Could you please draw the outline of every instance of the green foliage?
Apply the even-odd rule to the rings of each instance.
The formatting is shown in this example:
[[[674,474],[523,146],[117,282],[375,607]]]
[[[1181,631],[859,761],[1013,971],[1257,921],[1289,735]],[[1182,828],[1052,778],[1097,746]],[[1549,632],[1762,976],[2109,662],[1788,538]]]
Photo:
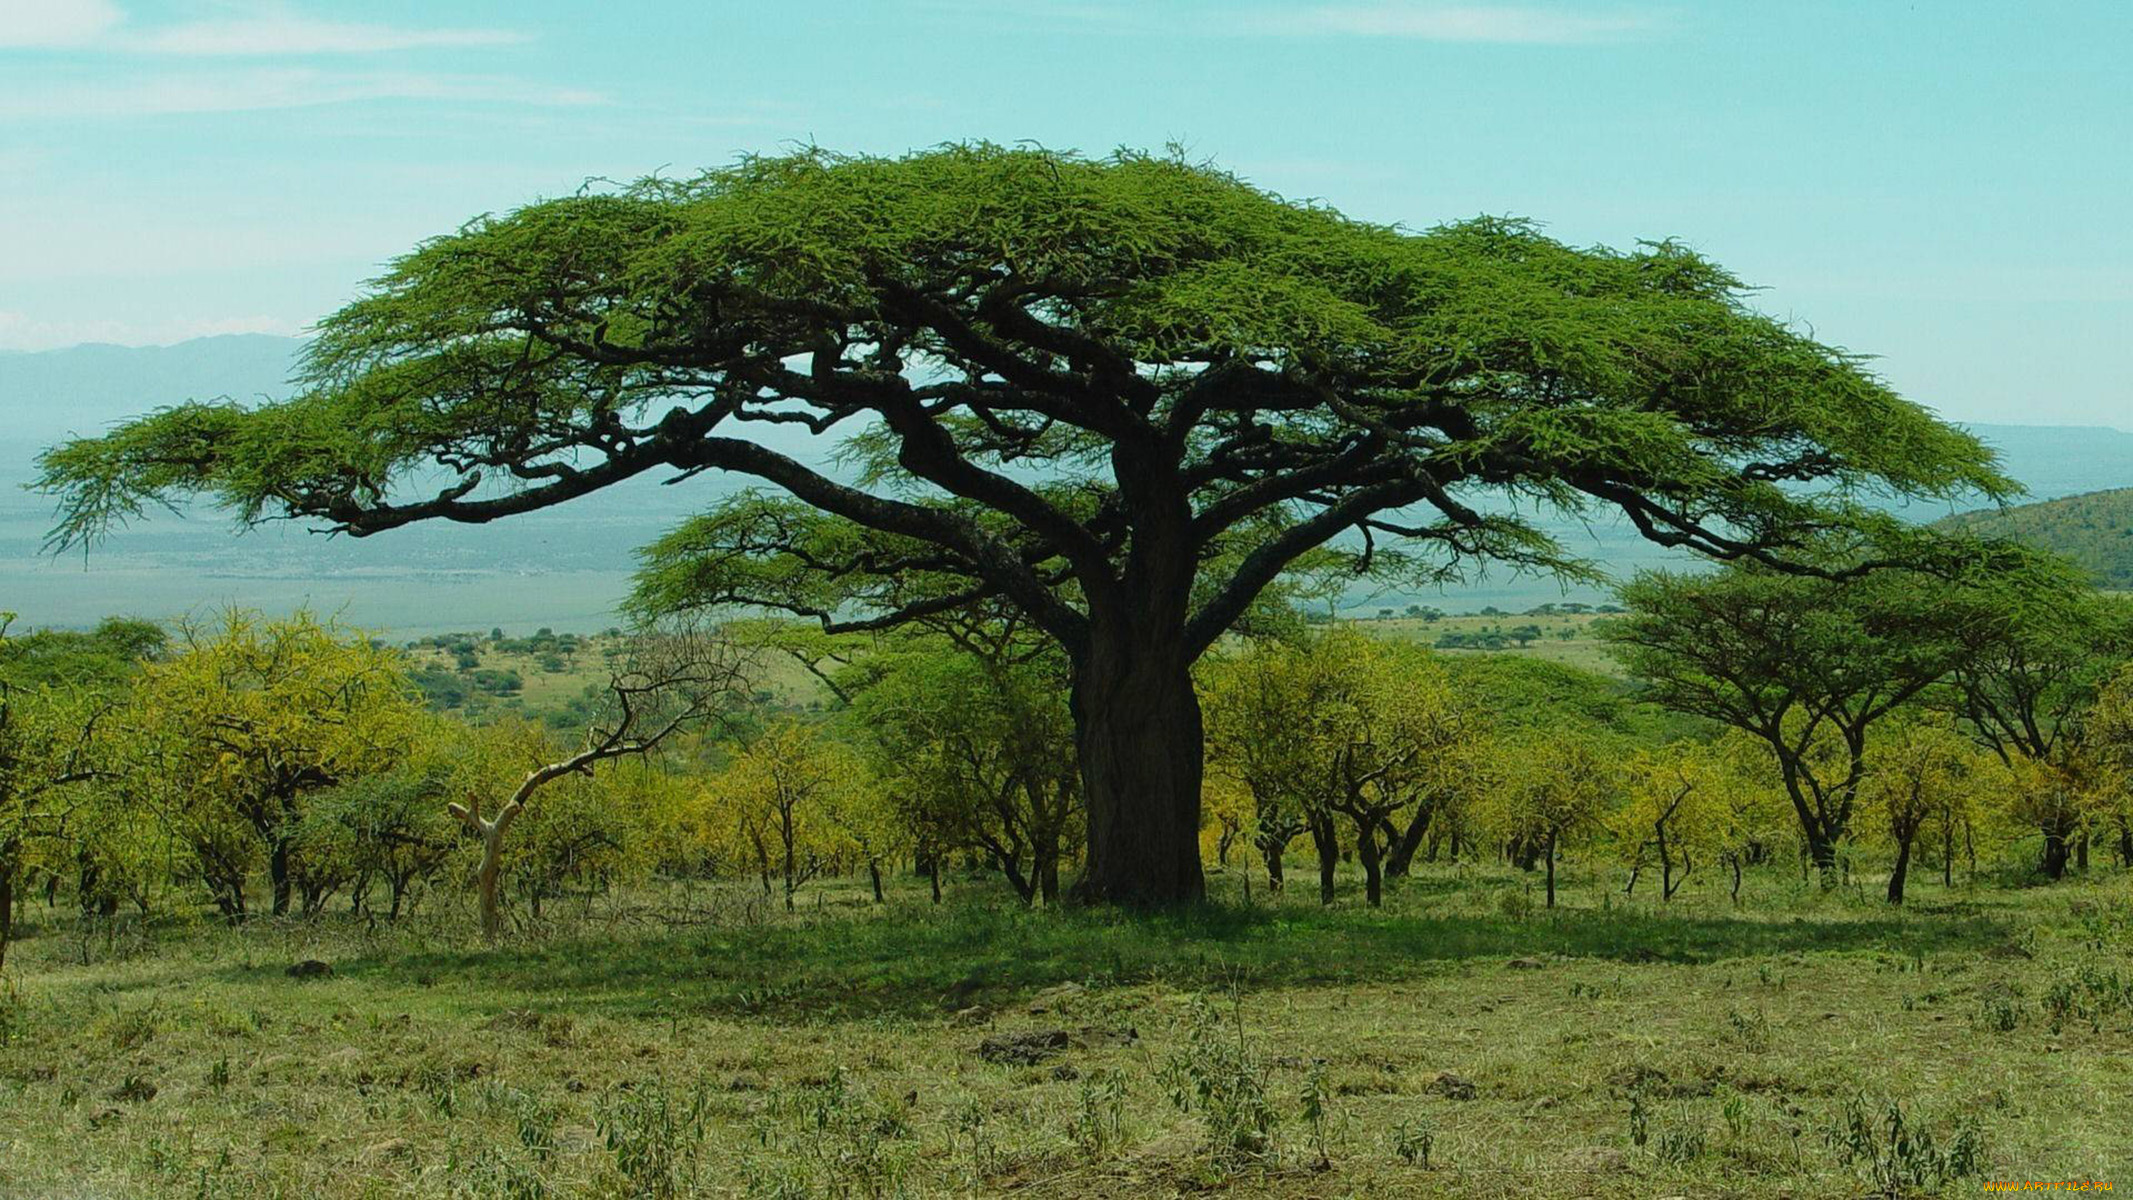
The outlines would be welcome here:
[[[1700,576],[1659,571],[1641,573],[1621,590],[1631,613],[1604,626],[1602,636],[1651,701],[1672,710],[1713,720],[1762,741],[1773,755],[1815,861],[1827,869],[1835,846],[1850,833],[1872,729],[1995,645],[2001,645],[2018,614],[2068,599],[2054,566],[1999,547],[1979,547],[1959,579],[1892,567],[1832,578],[1795,575],[1747,564]]]
[[[1267,1087],[1269,1068],[1250,1042],[1243,1021],[1241,1002],[1234,1006],[1231,1019],[1226,1019],[1203,997],[1196,997],[1186,1017],[1185,1038],[1177,1053],[1164,1063],[1160,1077],[1175,1107],[1198,1116],[1206,1127],[1210,1150],[1219,1164],[1236,1165],[1274,1158],[1277,1152],[1272,1135],[1281,1117]]]
[[[191,868],[229,917],[247,914],[247,878],[262,865],[270,871],[275,914],[286,912],[296,891],[309,911],[347,880],[332,855],[307,859],[297,850],[297,836],[316,793],[387,768],[404,756],[417,738],[421,709],[396,653],[304,612],[279,622],[234,609],[214,623],[180,623],[169,656],[146,667],[121,718],[132,734],[122,786],[131,804],[157,812],[174,837],[192,852]]]
[[[1922,1192],[1935,1193],[1950,1185],[1985,1173],[1982,1131],[1975,1117],[1958,1118],[1938,1138],[1897,1100],[1886,1101],[1877,1120],[1873,1110],[1877,1107],[1862,1096],[1845,1100],[1837,1124],[1827,1132],[1827,1140],[1845,1164],[1857,1169],[1879,1196],[1895,1198]]]
[[[46,453],[44,482],[67,503],[57,543],[80,541],[182,491],[210,492],[247,521],[290,510],[365,529],[444,513],[495,516],[579,494],[651,465],[739,470],[795,491],[801,504],[743,496],[653,552],[643,599],[652,607],[749,596],[810,614],[896,607],[952,578],[985,580],[1051,627],[1061,616],[1034,592],[1048,574],[1013,571],[987,547],[1027,539],[1029,566],[1065,557],[1095,600],[1092,556],[1121,559],[1132,538],[1089,540],[1125,492],[1099,476],[1105,446],[1167,428],[1208,528],[1203,559],[1230,563],[1238,584],[1204,593],[1210,643],[1287,564],[1344,526],[1334,502],[1361,516],[1428,504],[1432,517],[1384,522],[1374,554],[1340,553],[1377,573],[1433,580],[1463,560],[1497,558],[1575,569],[1559,548],[1521,519],[1477,511],[1473,496],[1499,490],[1567,511],[1624,505],[1658,536],[1729,554],[1789,543],[1792,529],[1837,525],[1881,536],[1894,530],[1849,502],[1867,487],[1932,498],[2013,492],[1979,442],[1897,397],[1848,356],[1753,311],[1734,277],[1676,242],[1623,251],[1569,248],[1521,222],[1485,218],[1413,233],[1278,199],[1214,167],[1132,152],[1097,160],[1041,149],[967,143],[890,159],[805,151],[560,198],[477,220],[400,258],[367,296],[321,322],[296,398],[263,408],[191,403]],[[808,420],[839,431],[870,482],[943,486],[959,500],[864,500],[724,434],[748,420]],[[554,485],[536,495],[498,496],[471,474],[432,504],[394,512],[389,497],[436,461],[533,466]],[[612,468],[550,471],[579,444],[620,451]],[[1330,494],[1265,483],[1303,467],[1329,472]],[[1025,489],[982,467],[1044,467],[1047,481]],[[811,380],[780,363],[830,346]],[[662,424],[676,396],[709,400]]]
[[[0,679],[19,687],[32,688],[45,684],[84,687],[107,687],[122,684],[136,673],[141,664],[158,656],[167,644],[167,634],[158,624],[134,619],[114,617],[105,619],[89,632],[44,629],[0,640]]]
[[[1083,807],[1072,720],[1067,705],[1067,664],[1056,650],[1009,627],[985,626],[978,638],[914,637],[880,648],[845,675],[853,706],[845,719],[870,759],[909,838],[929,856],[976,851],[990,857],[1026,902],[1059,899],[1059,870],[1081,838]]]

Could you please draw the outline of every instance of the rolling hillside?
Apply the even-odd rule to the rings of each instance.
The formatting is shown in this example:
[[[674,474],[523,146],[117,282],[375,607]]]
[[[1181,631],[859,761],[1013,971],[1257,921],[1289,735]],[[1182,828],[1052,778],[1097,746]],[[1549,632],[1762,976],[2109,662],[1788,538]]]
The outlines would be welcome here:
[[[2076,495],[1994,511],[1988,510],[1948,518],[1943,524],[1980,533],[2012,537],[2062,553],[2092,573],[2099,587],[2133,591],[2133,486]]]

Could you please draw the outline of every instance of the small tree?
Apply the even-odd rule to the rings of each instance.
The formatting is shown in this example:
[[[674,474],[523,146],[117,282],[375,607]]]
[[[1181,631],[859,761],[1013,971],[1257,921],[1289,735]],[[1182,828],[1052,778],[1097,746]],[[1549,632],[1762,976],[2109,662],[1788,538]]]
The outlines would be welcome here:
[[[2063,877],[2071,857],[2081,852],[2082,795],[2091,787],[2082,774],[2091,761],[2081,742],[2082,721],[2103,686],[2133,654],[2133,603],[2084,590],[2038,602],[2008,606],[2005,631],[1953,665],[1949,683],[1931,698],[1961,719],[1976,739],[2009,767],[2018,786],[2035,790],[2015,800],[2014,810],[2032,821],[2044,841],[2038,868],[2052,880]]]
[[[2114,833],[2121,865],[2133,869],[2133,664],[2120,668],[2102,690],[2086,724],[2085,737],[2097,766],[2097,809],[2103,826]]]
[[[1546,906],[1553,908],[1556,900],[1556,865],[1561,845],[1594,828],[1620,788],[1614,756],[1608,747],[1593,738],[1567,735],[1550,738],[1524,740],[1507,746],[1503,777],[1491,793],[1484,810],[1488,824],[1505,842],[1537,848],[1545,866]]]
[[[1711,838],[1714,812],[1725,786],[1723,770],[1704,747],[1691,743],[1676,743],[1661,749],[1642,752],[1630,761],[1626,774],[1627,803],[1609,815],[1609,821],[1632,869],[1626,891],[1631,894],[1645,867],[1656,864],[1661,874],[1662,902],[1669,901],[1694,868],[1694,857]]]
[[[1656,704],[1722,723],[1760,739],[1772,753],[1813,862],[1828,880],[1851,824],[1873,728],[1955,670],[2004,626],[2003,600],[1980,589],[1956,587],[1926,574],[1890,569],[1837,580],[1792,576],[1752,565],[1702,575],[1644,571],[1621,590],[1630,614],[1601,628],[1612,652]]]
[[[484,939],[493,942],[503,931],[498,886],[507,833],[538,791],[572,775],[590,775],[599,763],[625,757],[650,755],[689,726],[726,716],[751,694],[753,661],[729,641],[697,627],[687,626],[646,632],[639,637],[633,663],[610,678],[603,716],[588,728],[581,750],[540,764],[525,773],[508,796],[485,818],[481,793],[469,792],[464,803],[448,803],[447,811],[481,841],[477,883]]]
[[[799,887],[831,868],[851,848],[847,826],[838,814],[866,801],[859,793],[870,787],[863,761],[851,750],[826,738],[818,727],[780,717],[751,739],[707,785],[707,798],[727,830],[752,848],[766,889],[773,874],[782,879],[785,908],[792,912]]]
[[[1876,829],[1895,851],[1886,889],[1888,903],[1903,904],[1908,870],[1917,838],[1935,821],[1949,822],[1955,815],[1954,795],[1975,793],[1977,768],[1971,746],[1947,724],[1915,719],[1898,726],[1873,750],[1862,794],[1865,807],[1873,816]],[[1952,828],[1943,844],[1945,853],[1953,854]]]
[[[268,870],[274,916],[288,914],[300,872],[296,836],[311,798],[323,791],[388,768],[409,752],[423,709],[397,654],[362,635],[302,611],[283,621],[232,608],[213,622],[180,621],[168,657],[148,665],[132,691],[123,722],[146,735],[133,740],[140,758],[128,764],[129,785],[152,803],[191,846],[198,868],[224,915],[236,921],[248,913],[245,881],[262,858]]]
[[[47,681],[20,687],[11,676],[7,636],[16,614],[0,611],[0,967],[13,936],[18,883],[36,852],[63,837],[70,806],[60,801],[70,787],[98,778],[97,733],[107,707],[98,699]]]
[[[450,793],[450,772],[431,752],[406,763],[319,794],[310,808],[297,835],[303,858],[312,860],[334,852],[347,861],[354,911],[368,911],[373,887],[382,882],[387,892],[387,919],[399,919],[415,897],[415,885],[432,880],[454,853],[453,823],[437,802]]]
[[[946,630],[883,647],[854,672],[852,720],[879,775],[894,792],[916,840],[931,841],[933,855],[966,848],[989,856],[1025,903],[1060,901],[1060,865],[1073,851],[1084,815],[1065,680],[1065,663],[1053,650],[1006,618],[980,618],[944,625]]]

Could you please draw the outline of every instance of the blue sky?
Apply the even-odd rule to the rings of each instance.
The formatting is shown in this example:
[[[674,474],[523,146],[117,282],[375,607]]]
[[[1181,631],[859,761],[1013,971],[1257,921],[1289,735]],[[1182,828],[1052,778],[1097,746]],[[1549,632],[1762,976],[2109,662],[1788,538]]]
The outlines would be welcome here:
[[[683,171],[807,139],[835,149],[884,153],[956,139],[1030,140],[1091,151],[1179,142],[1284,195],[1318,197],[1357,216],[1421,226],[1482,212],[1530,215],[1572,243],[1682,237],[1764,288],[1759,305],[1864,353],[1904,392],[1958,420],[2133,424],[2133,91],[2122,60],[2133,47],[2133,5],[2122,0],[1888,3],[1519,3],[1027,0],[405,3],[0,0],[0,349],[36,349],[89,340],[148,343],[243,329],[292,333],[347,298],[390,256],[475,214],[570,190],[588,177]]]

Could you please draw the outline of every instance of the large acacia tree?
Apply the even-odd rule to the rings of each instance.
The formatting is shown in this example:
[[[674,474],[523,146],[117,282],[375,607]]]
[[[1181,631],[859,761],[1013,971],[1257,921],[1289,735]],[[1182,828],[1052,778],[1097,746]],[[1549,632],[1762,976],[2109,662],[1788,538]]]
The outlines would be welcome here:
[[[1483,559],[1560,568],[1565,556],[1521,514],[1620,510],[1649,539],[1721,557],[1780,561],[1805,532],[1860,524],[1849,495],[1867,487],[1914,497],[2008,490],[1988,451],[1879,384],[1856,359],[1749,309],[1736,278],[1673,242],[1623,252],[1566,247],[1523,222],[1483,219],[1417,233],[1274,197],[1211,167],[1133,153],[1098,159],[972,144],[888,159],[804,152],[536,203],[422,244],[320,328],[293,397],[264,407],[192,403],[48,453],[44,480],[63,497],[62,546],[180,493],[212,493],[248,521],[290,515],[363,537],[429,518],[481,523],[564,502],[648,472],[728,472],[768,487],[719,504],[652,549],[640,600],[655,610],[738,602],[812,615],[833,628],[884,626],[982,598],[1013,604],[1066,651],[1088,811],[1087,898],[1153,902],[1197,897],[1202,727],[1188,668],[1298,558],[1338,537],[1359,572],[1437,574]],[[844,458],[781,452],[773,428],[841,444]]]

